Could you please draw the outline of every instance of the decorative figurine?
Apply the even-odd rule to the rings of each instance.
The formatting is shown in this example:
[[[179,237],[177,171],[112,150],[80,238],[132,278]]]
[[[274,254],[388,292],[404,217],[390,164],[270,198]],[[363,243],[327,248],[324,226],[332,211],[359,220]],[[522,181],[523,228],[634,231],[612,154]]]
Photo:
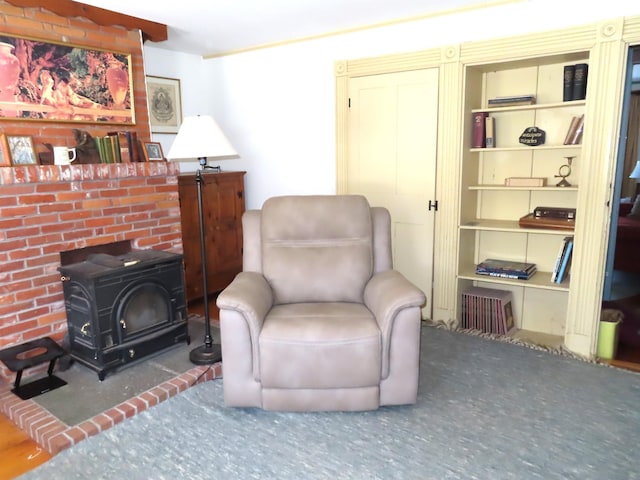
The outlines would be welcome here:
[[[571,185],[566,179],[571,173],[571,169],[572,161],[576,156],[568,156],[566,157],[567,163],[560,166],[559,169],[559,174],[554,177],[563,179],[556,184],[557,187],[570,187]]]

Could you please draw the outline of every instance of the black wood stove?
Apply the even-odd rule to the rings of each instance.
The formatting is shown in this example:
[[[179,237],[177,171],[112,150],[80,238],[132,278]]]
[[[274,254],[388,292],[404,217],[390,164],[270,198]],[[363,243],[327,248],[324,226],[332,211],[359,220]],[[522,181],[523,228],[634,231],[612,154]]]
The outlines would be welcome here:
[[[100,380],[110,371],[184,341],[190,342],[188,333],[182,255],[157,250],[141,250],[115,256],[101,253],[91,255],[84,261],[59,268],[63,283],[71,356],[79,362],[96,371]]]

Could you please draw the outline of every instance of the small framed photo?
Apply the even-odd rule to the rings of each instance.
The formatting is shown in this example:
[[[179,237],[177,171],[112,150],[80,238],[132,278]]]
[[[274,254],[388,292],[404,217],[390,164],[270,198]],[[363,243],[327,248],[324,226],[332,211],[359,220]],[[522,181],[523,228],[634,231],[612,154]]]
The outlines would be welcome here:
[[[146,76],[148,108],[150,121],[151,132],[156,133],[178,133],[182,120],[182,113],[180,83],[180,79],[150,76]]]
[[[7,139],[5,134],[0,134],[0,167],[4,167],[11,166],[11,156],[8,147]]]
[[[146,162],[155,161],[163,161],[165,160],[162,149],[162,145],[158,142],[143,142],[143,149]]]
[[[38,165],[38,161],[34,150],[32,136],[26,135],[7,135],[6,137],[11,158],[11,162],[13,166],[32,165]]]

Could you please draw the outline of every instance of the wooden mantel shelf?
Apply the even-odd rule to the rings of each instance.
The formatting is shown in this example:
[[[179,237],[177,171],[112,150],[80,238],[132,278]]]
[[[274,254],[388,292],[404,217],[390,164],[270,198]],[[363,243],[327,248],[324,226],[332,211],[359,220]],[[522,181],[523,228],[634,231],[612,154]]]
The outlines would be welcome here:
[[[44,8],[54,13],[63,17],[83,17],[88,19],[99,25],[106,26],[120,25],[128,29],[137,29],[141,30],[143,36],[143,40],[148,40],[154,42],[160,42],[168,39],[167,26],[163,24],[146,20],[100,8],[69,0],[59,0],[47,2],[45,7],[42,0],[5,0],[10,4],[14,6],[26,8]]]

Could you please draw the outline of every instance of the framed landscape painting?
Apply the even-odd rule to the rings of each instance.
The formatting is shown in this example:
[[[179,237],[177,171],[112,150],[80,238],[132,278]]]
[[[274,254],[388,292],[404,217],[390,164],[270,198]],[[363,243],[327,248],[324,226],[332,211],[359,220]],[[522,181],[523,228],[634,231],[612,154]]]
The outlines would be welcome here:
[[[147,76],[147,97],[151,131],[152,133],[177,133],[182,122],[182,108],[181,103],[180,80],[171,78]]]
[[[0,119],[16,119],[67,122],[135,124],[131,68],[131,56],[126,54],[40,40],[0,34]]]

